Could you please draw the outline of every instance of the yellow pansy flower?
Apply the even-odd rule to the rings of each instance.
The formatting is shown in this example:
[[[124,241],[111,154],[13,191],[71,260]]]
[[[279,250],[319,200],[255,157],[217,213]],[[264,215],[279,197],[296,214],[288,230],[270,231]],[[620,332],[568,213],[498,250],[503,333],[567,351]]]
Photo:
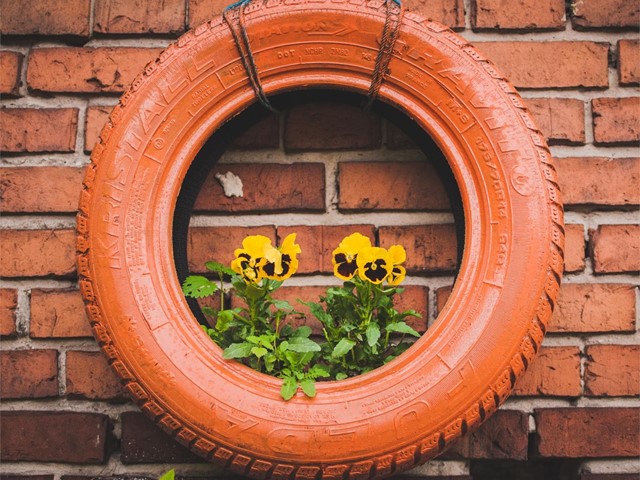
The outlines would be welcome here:
[[[292,233],[285,238],[278,250],[280,254],[280,268],[278,271],[276,263],[266,261],[262,268],[268,278],[280,281],[283,281],[292,276],[297,271],[299,262],[298,263],[297,254],[301,253],[301,249],[299,245],[295,243],[297,233]]]
[[[382,283],[392,271],[393,267],[386,249],[379,247],[370,247],[362,250],[358,253],[356,261],[358,274],[361,279],[376,284]]]
[[[334,268],[334,272],[335,276],[344,281],[350,280],[355,274],[357,270],[357,266],[356,259],[360,251],[367,248],[371,248],[371,242],[369,238],[359,233],[353,233],[342,240],[338,247],[332,252],[332,261]]]
[[[406,275],[406,269],[401,264],[406,261],[406,252],[403,246],[397,245],[393,245],[388,250],[389,259],[392,265],[392,269],[387,279],[388,284],[394,286],[399,285],[404,279]]]
[[[271,245],[271,240],[267,237],[260,235],[254,235],[252,236],[247,236],[243,241],[241,249],[236,249],[234,252],[235,259],[231,262],[231,267],[236,273],[240,274],[247,283],[259,283],[266,275],[263,269],[265,263],[269,262],[273,264],[277,269],[281,270],[281,255],[279,251]]]

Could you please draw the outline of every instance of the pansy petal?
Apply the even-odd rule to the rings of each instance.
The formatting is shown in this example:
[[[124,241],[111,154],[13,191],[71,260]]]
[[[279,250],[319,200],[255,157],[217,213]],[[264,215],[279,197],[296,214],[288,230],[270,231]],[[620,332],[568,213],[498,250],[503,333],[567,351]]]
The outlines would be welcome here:
[[[392,286],[396,286],[400,284],[404,280],[406,276],[406,270],[403,266],[395,265],[392,270],[387,279],[388,284]]]
[[[356,232],[343,239],[339,246],[339,247],[349,255],[352,256],[358,255],[361,250],[371,247],[371,242],[369,238],[361,234]]]
[[[394,245],[388,248],[389,260],[395,265],[403,264],[406,260],[406,252],[403,246],[399,245]]]

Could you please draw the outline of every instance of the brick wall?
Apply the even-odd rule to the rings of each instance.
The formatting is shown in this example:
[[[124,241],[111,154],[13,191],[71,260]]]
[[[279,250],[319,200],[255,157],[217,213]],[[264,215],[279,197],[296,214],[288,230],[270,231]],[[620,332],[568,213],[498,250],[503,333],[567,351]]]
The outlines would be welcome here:
[[[582,0],[570,5],[562,0],[407,0],[406,5],[456,29],[493,59],[521,91],[547,138],[557,160],[567,213],[567,252],[561,298],[539,356],[502,409],[476,432],[439,459],[411,472],[412,478],[632,480],[640,473],[640,353],[638,330],[640,163],[637,146],[640,136],[640,42],[636,33],[640,20],[638,2],[623,0]],[[0,148],[1,274],[0,303],[2,429],[0,455],[3,479],[153,478],[173,465],[188,478],[227,478],[173,442],[143,417],[127,398],[93,341],[76,284],[74,217],[85,163],[112,105],[134,75],[177,35],[217,14],[226,3],[218,0],[38,0],[30,3],[0,0],[0,31],[4,36],[0,54]],[[447,194],[421,153],[392,123],[349,106],[318,103],[293,106],[280,117],[269,117],[237,138],[217,170],[234,172],[244,180],[246,196],[229,200],[213,178],[207,181],[198,200],[189,241],[191,266],[198,271],[204,259],[229,254],[229,249],[207,250],[207,240],[213,234],[235,246],[246,233],[259,231],[274,238],[296,230],[304,250],[300,275],[284,296],[316,295],[329,280],[331,248],[356,225],[386,244],[398,237],[409,249],[409,268],[421,274],[412,278],[404,301],[424,311],[432,323],[447,297],[455,263],[455,234]],[[366,188],[353,181],[367,172]]]

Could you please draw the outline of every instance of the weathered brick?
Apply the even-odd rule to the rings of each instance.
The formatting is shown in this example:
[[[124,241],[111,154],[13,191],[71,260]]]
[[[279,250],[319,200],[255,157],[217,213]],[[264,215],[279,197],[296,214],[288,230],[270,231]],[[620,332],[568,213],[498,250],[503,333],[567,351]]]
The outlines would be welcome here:
[[[21,53],[12,51],[0,51],[0,94],[12,97],[19,96],[19,88],[21,84],[21,72],[23,59],[23,55]]]
[[[16,322],[17,294],[17,290],[9,288],[0,288],[0,337],[10,337],[16,335]]]
[[[585,128],[584,105],[583,100],[563,98],[529,98],[525,101],[534,117],[538,126],[547,139],[550,144],[585,144]]]
[[[640,84],[640,40],[618,40],[618,71],[620,84],[627,86]]]
[[[500,459],[527,460],[528,434],[528,414],[524,412],[511,410],[500,410],[488,419],[479,429],[474,431],[455,443],[446,455],[446,458],[481,459]]]
[[[90,106],[87,110],[84,147],[85,152],[91,152],[96,143],[99,141],[99,136],[101,131],[108,119],[110,114],[113,109],[113,106]]]
[[[201,227],[191,228],[189,231],[187,251],[190,271],[195,273],[207,271],[204,265],[206,261],[216,261],[224,264],[229,265],[234,258],[234,251],[239,248],[242,248],[242,242],[245,237],[251,235],[264,235],[271,239],[273,245],[275,245],[275,227],[271,226],[262,226],[258,227]]]
[[[0,431],[1,442],[3,446],[0,450],[0,459],[7,462],[18,461],[28,461],[85,464],[98,464],[106,462],[109,431],[109,419],[107,415],[88,413],[25,411],[2,411],[3,427]]]
[[[136,412],[124,412],[121,417],[122,426],[121,443],[121,460],[123,464],[150,463],[203,463],[203,460],[178,443],[149,420],[143,414]]]
[[[453,29],[458,30],[464,28],[464,4],[463,0],[408,0],[403,4],[409,9],[426,17],[431,20],[441,23]]]
[[[104,355],[100,352],[68,351],[66,355],[66,394],[69,398],[78,399],[103,400],[124,400],[128,397],[119,380],[111,369]]]
[[[78,110],[71,108],[48,109],[12,108],[1,108],[0,113],[0,150],[7,152],[73,152],[75,148],[78,116]]]
[[[279,138],[280,126],[280,119],[278,115],[272,114],[252,125],[238,135],[233,141],[230,148],[240,150],[274,149],[279,147],[280,137]]]
[[[561,288],[558,302],[548,328],[549,332],[578,332],[582,333],[627,332],[635,331],[636,308],[635,303],[635,289],[632,285],[618,284],[582,284],[564,283]]]
[[[574,272],[583,271],[585,267],[586,247],[584,235],[584,226],[580,224],[567,224],[565,227],[565,241],[564,264],[564,268],[565,272]]]
[[[93,337],[89,321],[86,315],[82,298],[78,290],[40,289],[33,289],[31,293],[31,309],[30,334],[31,338],[62,338]]]
[[[625,474],[602,474],[586,473],[582,473],[579,480],[637,480],[638,475],[633,473]]]
[[[85,169],[74,167],[20,167],[18,168],[4,168],[0,170],[0,212],[44,212],[48,213],[61,212],[77,212],[79,198]]]
[[[12,474],[8,475],[0,474],[0,479],[3,480],[54,480],[54,475],[15,475]]]
[[[32,90],[54,92],[122,92],[145,66],[159,55],[162,49],[150,48],[110,47],[98,48],[70,48],[38,48],[31,51],[27,73],[27,83]]]
[[[154,0],[137,0],[133,2],[126,0],[96,0],[94,11],[94,31],[99,33],[118,34],[140,34],[177,33],[185,30],[185,0],[165,0],[160,3]]]
[[[578,347],[543,347],[535,358],[522,378],[518,380],[513,391],[514,396],[535,396],[542,395],[546,396],[577,397],[582,394],[580,366],[580,351]]]
[[[597,144],[632,144],[636,145],[640,140],[640,97],[626,97],[624,98],[600,98],[592,100],[592,108],[594,135],[594,142]]]
[[[541,88],[598,87],[608,87],[608,44],[583,41],[568,42],[533,42],[487,42],[477,43],[476,47],[486,54],[516,87],[536,89]]]
[[[417,145],[401,128],[390,122],[387,122],[387,127],[386,131],[387,133],[386,144],[387,148],[392,149],[418,149]]]
[[[535,414],[538,437],[538,452],[542,457],[571,458],[632,457],[640,455],[640,409],[636,408],[559,408],[555,409],[541,409],[535,410]]]
[[[298,255],[299,263],[298,272],[302,274],[323,273],[333,273],[332,253],[344,238],[356,232],[368,237],[374,243],[374,225],[354,225],[308,226],[300,225],[298,226],[278,227],[278,238],[282,241],[288,234],[297,233],[296,240],[301,247],[302,252]]]
[[[348,162],[339,164],[339,208],[346,211],[361,210],[367,211],[374,210],[448,210],[450,207],[448,195],[437,173],[430,162]]]
[[[604,396],[608,397],[619,396],[640,396],[640,345],[591,345],[586,347],[585,351],[587,358],[585,369],[585,393],[589,396]]]
[[[473,0],[471,4],[471,18],[472,28],[479,31],[486,30],[563,30],[565,26],[565,5],[564,0],[520,0],[515,8],[512,2],[508,0]]]
[[[0,10],[3,14],[0,18],[0,32],[5,35],[65,35],[83,37],[88,37],[90,33],[90,0],[67,0],[63,2],[56,0],[39,0],[35,2],[30,2],[27,9],[23,3],[12,0],[0,0]]]
[[[597,229],[589,231],[590,239],[590,250],[594,271],[597,273],[611,273],[634,272],[640,271],[640,243],[638,240],[640,237],[640,225],[600,225]]]
[[[57,363],[58,351],[51,349],[49,350],[17,350],[0,352],[0,362],[2,374],[0,378],[0,398],[4,399],[37,398],[54,397],[58,395],[58,386]]]
[[[52,275],[57,276],[72,276],[75,271],[75,242],[76,238],[74,230],[4,230],[0,240],[0,256],[3,260],[0,264],[0,276],[13,277],[46,276]]]
[[[222,12],[229,4],[229,2],[225,0],[188,0],[188,24],[189,28],[194,28],[201,24],[202,24],[211,20],[217,16],[222,14]]]
[[[563,196],[564,205],[592,205],[619,206],[636,205],[640,204],[640,158],[623,158],[581,157],[579,158],[563,158],[557,159],[556,165],[558,172],[558,178]],[[604,172],[606,172],[607,181],[603,183],[602,178]]]
[[[214,167],[205,182],[194,205],[195,210],[227,213],[238,212],[293,211],[325,211],[325,178],[324,165],[320,163],[298,163],[294,164],[219,164]],[[217,175],[226,175],[230,172],[241,180],[241,196],[227,196],[223,187],[224,182],[216,178]]]
[[[580,284],[564,283],[561,287],[558,301],[548,327],[548,333],[594,333],[617,332],[634,332],[636,312],[635,301],[635,289],[634,285],[616,284]],[[441,312],[451,293],[451,287],[447,286],[436,289],[437,307],[437,312]],[[545,367],[547,362],[539,362],[539,366],[531,369],[535,370]],[[519,385],[526,380],[522,379],[519,383],[517,388],[524,388]],[[531,375],[528,371],[526,379]],[[570,361],[569,356],[564,359]]]
[[[606,28],[631,28],[640,26],[640,8],[636,2],[631,2],[624,0],[582,0],[572,3],[572,21],[574,28],[579,29]]]
[[[457,244],[455,230],[455,226],[451,224],[436,225],[405,226],[397,227],[379,227],[379,234],[380,246],[388,248],[392,245],[398,244],[404,246],[407,253],[406,269],[411,273],[423,274],[427,272],[435,273],[442,272],[450,272],[456,269],[457,261]]]
[[[381,125],[380,118],[376,115],[366,113],[360,108],[353,105],[326,103],[304,104],[292,107],[286,118],[284,134],[284,146],[287,151],[322,150],[361,149],[371,149],[380,146],[381,132]]]

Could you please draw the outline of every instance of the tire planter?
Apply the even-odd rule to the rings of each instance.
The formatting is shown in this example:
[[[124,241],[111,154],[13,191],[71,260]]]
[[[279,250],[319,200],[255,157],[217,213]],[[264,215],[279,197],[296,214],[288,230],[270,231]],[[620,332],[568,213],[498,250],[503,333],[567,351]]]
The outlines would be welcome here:
[[[200,330],[182,294],[173,261],[172,220],[183,179],[197,153],[214,132],[256,101],[227,26],[218,18],[182,36],[139,76],[122,98],[102,132],[86,174],[77,221],[79,282],[98,343],[136,403],[165,431],[203,457],[254,478],[355,479],[378,477],[407,470],[438,455],[455,439],[478,426],[506,399],[515,382],[532,360],[541,342],[557,296],[563,268],[563,212],[552,160],[544,140],[516,92],[487,59],[448,28],[407,12],[378,99],[406,114],[435,141],[447,159],[460,189],[465,219],[464,254],[455,287],[438,320],[411,349],[383,368],[345,381],[320,383],[316,399],[297,396],[286,404],[279,396],[280,381],[223,358],[220,349]],[[386,10],[382,1],[347,2],[323,0],[267,1],[244,6],[254,55],[267,96],[308,88],[334,89],[367,94]]]

